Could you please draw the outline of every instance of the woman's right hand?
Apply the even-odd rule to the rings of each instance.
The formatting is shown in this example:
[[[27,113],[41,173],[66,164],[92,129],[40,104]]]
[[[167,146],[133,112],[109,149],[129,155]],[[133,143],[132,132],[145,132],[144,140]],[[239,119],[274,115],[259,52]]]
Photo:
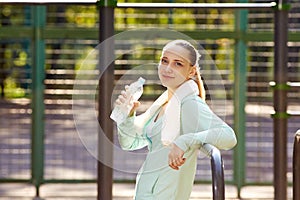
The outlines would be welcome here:
[[[138,101],[132,102],[131,99],[127,99],[129,98],[131,98],[126,95],[126,90],[127,90],[129,86],[127,85],[125,86],[125,90],[122,90],[120,95],[118,97],[115,103],[118,105],[125,104],[123,103],[130,102],[129,105],[131,106],[132,104],[132,108],[129,114],[129,116],[132,116],[136,110],[140,105],[140,102]]]

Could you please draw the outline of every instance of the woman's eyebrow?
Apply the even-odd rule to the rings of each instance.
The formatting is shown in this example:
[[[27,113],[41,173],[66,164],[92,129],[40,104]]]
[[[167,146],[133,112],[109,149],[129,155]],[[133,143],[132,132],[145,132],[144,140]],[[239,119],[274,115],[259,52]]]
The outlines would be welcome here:
[[[174,60],[174,61],[179,62],[185,63],[184,62],[183,60],[175,59]]]

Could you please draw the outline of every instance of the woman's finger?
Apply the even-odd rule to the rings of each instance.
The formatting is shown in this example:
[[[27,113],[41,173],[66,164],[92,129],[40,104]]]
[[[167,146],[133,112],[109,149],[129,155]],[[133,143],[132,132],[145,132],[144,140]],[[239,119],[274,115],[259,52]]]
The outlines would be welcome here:
[[[184,158],[176,157],[178,158],[171,160],[170,158],[169,161],[169,165],[172,169],[179,170],[179,167],[183,165],[184,164],[186,159]]]
[[[125,98],[127,98],[126,93],[126,91],[122,90],[121,93],[121,95]]]
[[[169,165],[172,169],[176,170],[180,169],[179,168],[175,163],[171,162],[170,161]]]
[[[129,85],[125,85],[125,91],[127,91],[129,87]]]
[[[118,99],[115,101],[116,105],[121,105],[123,103],[119,100],[121,99]]]
[[[121,94],[122,95],[119,95],[117,100],[119,103],[120,104],[125,103],[126,102],[126,98]]]

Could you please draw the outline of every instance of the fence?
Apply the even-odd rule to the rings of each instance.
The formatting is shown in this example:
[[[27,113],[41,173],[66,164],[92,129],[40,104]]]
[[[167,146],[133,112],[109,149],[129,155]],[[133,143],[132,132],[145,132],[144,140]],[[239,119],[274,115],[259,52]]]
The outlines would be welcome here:
[[[86,150],[78,137],[72,116],[71,99],[75,74],[81,62],[98,43],[98,34],[97,25],[99,21],[96,6],[58,5],[41,6],[40,11],[35,10],[36,6],[23,6],[1,5],[1,29],[0,34],[1,84],[2,88],[0,132],[1,139],[0,170],[0,182],[32,182],[31,172],[41,171],[33,176],[40,176],[41,183],[58,182],[93,182],[96,178],[96,162]],[[161,9],[159,16],[156,9],[141,10],[130,8],[115,8],[115,28],[117,33],[132,28],[150,27],[171,28],[192,37],[207,50],[218,67],[224,82],[227,97],[226,113],[218,112],[231,126],[237,126],[239,137],[244,137],[245,147],[240,146],[235,155],[233,151],[222,152],[225,163],[225,180],[240,187],[249,184],[271,184],[273,177],[273,124],[270,114],[272,110],[272,92],[267,84],[273,80],[273,53],[274,49],[273,34],[273,10],[260,10],[238,11],[215,9],[204,10],[198,9]],[[299,2],[293,1],[289,18],[289,80],[299,82],[299,50],[300,46],[299,29]],[[46,83],[43,92],[45,97],[44,106],[35,108],[45,113],[45,127],[40,127],[42,116],[36,116],[37,123],[32,124],[31,117],[33,113],[31,106],[36,104],[32,100],[33,93],[32,89],[32,64],[41,61],[45,62],[45,73],[41,70],[39,81]],[[127,54],[116,49],[116,73],[122,74],[124,70],[139,65],[144,61],[155,62],[160,53],[150,49],[141,53],[133,51]],[[245,76],[247,91],[241,91],[240,99],[245,102],[245,114],[240,108],[239,119],[234,117],[234,89],[239,76]],[[297,128],[298,119],[290,118],[288,125],[288,175],[292,173],[291,157],[293,138],[293,134]],[[196,178],[198,182],[210,181],[209,163],[200,159]],[[126,163],[125,169],[135,171],[139,162],[131,157],[120,158],[115,154],[115,164]],[[114,181],[133,180],[136,174],[114,171]],[[44,145],[38,144],[31,146],[32,129],[43,133]],[[290,109],[298,109],[299,93],[291,91],[288,95]],[[36,155],[38,165],[31,163],[31,149],[38,147],[45,152],[44,156]],[[203,74],[207,82],[213,82],[210,70],[203,70]],[[138,41],[121,42],[134,50],[138,45]],[[240,55],[247,60],[234,60],[234,54],[247,51],[247,55]],[[156,94],[143,99],[146,103],[154,98]],[[237,41],[243,41],[247,46],[237,46]],[[239,26],[233,22],[237,17],[241,20]],[[38,39],[44,39],[44,45],[38,43]],[[45,21],[37,21],[44,17]],[[245,29],[239,30],[243,24]],[[237,69],[245,70],[237,73]],[[222,109],[216,106],[214,110]],[[292,176],[288,176],[290,183]],[[242,176],[235,174],[241,172]],[[157,94],[161,88],[157,88]]]

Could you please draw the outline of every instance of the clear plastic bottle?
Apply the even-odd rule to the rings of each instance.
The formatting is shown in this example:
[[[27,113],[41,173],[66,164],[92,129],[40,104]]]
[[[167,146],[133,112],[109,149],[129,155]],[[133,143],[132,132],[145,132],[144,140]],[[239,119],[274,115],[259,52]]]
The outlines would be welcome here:
[[[126,102],[123,103],[119,105],[116,105],[112,112],[110,116],[110,118],[114,120],[118,125],[124,122],[128,116],[130,111],[132,108],[132,107],[131,103],[138,100],[141,96],[143,92],[143,86],[145,82],[145,79],[141,77],[137,80],[138,81],[131,83],[126,91],[126,95],[127,97]]]

